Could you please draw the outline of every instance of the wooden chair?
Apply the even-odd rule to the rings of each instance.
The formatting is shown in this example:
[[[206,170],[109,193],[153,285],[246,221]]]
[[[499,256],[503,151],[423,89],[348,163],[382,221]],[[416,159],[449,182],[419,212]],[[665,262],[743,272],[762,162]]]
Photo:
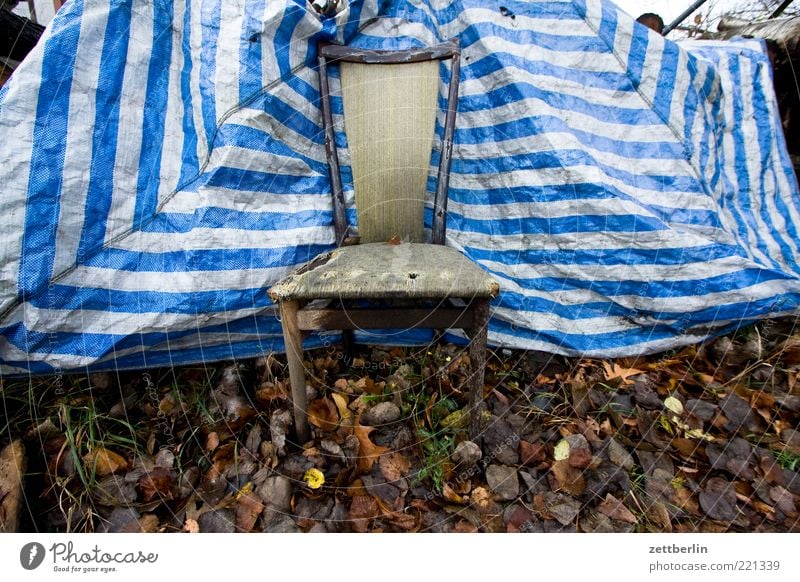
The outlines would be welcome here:
[[[457,105],[460,54],[457,40],[428,48],[397,51],[370,51],[329,44],[319,46],[319,69],[326,151],[332,186],[336,249],[315,258],[269,289],[269,297],[279,305],[288,360],[297,439],[302,443],[309,439],[302,338],[307,331],[397,328],[464,329],[470,338],[470,436],[475,439],[479,432],[490,299],[498,295],[499,285],[481,268],[455,249],[444,246],[448,180]],[[339,63],[346,136],[351,160],[359,234],[352,233],[347,223],[337,147],[335,143],[328,66]],[[439,98],[440,61],[449,59],[452,63],[433,210],[431,243],[424,242],[423,212]],[[329,300],[324,306],[318,300]]]

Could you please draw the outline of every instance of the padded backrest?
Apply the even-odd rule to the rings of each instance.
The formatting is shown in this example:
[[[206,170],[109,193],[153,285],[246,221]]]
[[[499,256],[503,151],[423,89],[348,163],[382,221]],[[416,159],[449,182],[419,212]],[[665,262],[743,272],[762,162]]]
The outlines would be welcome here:
[[[424,61],[414,63],[385,65],[342,62],[340,71],[345,130],[350,155],[360,238],[362,242],[384,242],[393,237],[410,242],[424,242],[423,221],[424,201],[433,141],[439,84],[439,61]]]
[[[441,112],[444,124],[434,198],[431,242],[444,245],[447,195],[460,70],[459,41],[451,40],[432,47],[394,51],[376,51],[322,43],[319,50],[319,66],[326,153],[330,170],[337,244],[348,244],[351,236],[347,223],[335,135],[327,67],[329,63],[339,63],[344,120],[352,171],[360,242],[386,242],[394,237],[411,242],[422,242],[424,238],[423,222],[425,198],[437,114]],[[445,110],[441,108],[439,97],[441,61],[447,58],[451,63]]]

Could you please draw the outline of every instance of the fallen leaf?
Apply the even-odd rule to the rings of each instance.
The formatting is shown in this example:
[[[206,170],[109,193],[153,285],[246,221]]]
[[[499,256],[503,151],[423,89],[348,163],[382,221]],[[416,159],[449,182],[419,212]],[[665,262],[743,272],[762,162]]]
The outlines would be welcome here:
[[[535,465],[542,462],[546,459],[546,449],[544,445],[536,443],[530,443],[524,440],[519,440],[519,448],[520,462],[524,465]]]
[[[340,417],[342,425],[347,426],[351,426],[353,416],[348,407],[348,400],[346,396],[340,393],[333,393],[332,396]]]
[[[620,379],[623,384],[630,385],[634,384],[634,381],[629,378],[633,376],[645,373],[643,370],[632,368],[622,368],[616,363],[610,364],[604,360],[603,365],[605,372],[605,379],[608,381],[616,379]]]
[[[138,481],[138,487],[142,495],[144,501],[148,502],[157,496],[162,500],[168,500],[172,499],[172,488],[176,479],[176,475],[170,470],[163,467],[155,466],[153,470],[141,476]]]
[[[264,505],[256,493],[252,491],[238,498],[235,512],[236,518],[236,524],[237,530],[244,532],[251,532],[259,516],[264,509]]]
[[[206,436],[205,450],[209,452],[213,451],[219,446],[220,442],[219,436],[217,432],[213,431]]]
[[[389,448],[377,445],[370,440],[369,435],[376,428],[368,426],[362,426],[357,421],[353,428],[353,433],[359,441],[359,454],[357,460],[357,466],[360,472],[364,473],[368,473],[381,455],[389,451]]]
[[[569,458],[570,448],[569,442],[565,439],[561,439],[554,449],[554,461],[560,461],[565,460]]]
[[[459,504],[464,504],[465,502],[464,497],[455,492],[449,483],[445,482],[442,487],[442,497],[449,502]]]
[[[336,430],[339,420],[336,404],[326,397],[313,400],[308,406],[308,419],[310,423],[325,431],[331,431]]]
[[[678,415],[682,414],[684,409],[682,402],[678,399],[672,396],[666,398],[664,402],[664,406],[669,410],[673,412]]]
[[[605,515],[613,519],[633,524],[639,523],[637,519],[629,509],[620,501],[609,492],[606,496],[605,500],[598,505],[598,510]]]
[[[368,495],[358,495],[353,497],[348,513],[348,517],[351,521],[352,526],[355,531],[362,533],[368,531],[369,521],[381,514],[380,510],[377,503],[374,498]]]
[[[120,455],[103,447],[96,447],[83,457],[84,462],[88,469],[98,476],[103,477],[115,473],[128,467],[128,463],[126,459]]]
[[[309,487],[314,490],[319,489],[325,482],[325,478],[323,472],[316,468],[309,468],[305,473],[303,479]]]
[[[551,467],[551,471],[558,485],[557,489],[562,490],[574,497],[581,495],[587,486],[582,471],[570,465],[567,459],[556,461]]]
[[[387,482],[392,482],[397,481],[405,476],[410,469],[411,465],[410,461],[403,455],[397,452],[389,454],[385,454],[380,457],[379,464],[381,472]]]

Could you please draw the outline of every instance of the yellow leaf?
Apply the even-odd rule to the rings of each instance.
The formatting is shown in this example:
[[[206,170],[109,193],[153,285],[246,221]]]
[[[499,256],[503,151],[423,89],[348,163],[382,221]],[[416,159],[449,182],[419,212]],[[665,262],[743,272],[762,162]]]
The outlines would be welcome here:
[[[466,427],[469,415],[464,409],[458,409],[447,416],[439,422],[443,428],[462,428]]]
[[[715,440],[713,436],[705,432],[700,429],[691,429],[686,431],[686,437],[701,440],[705,440],[710,442]]]
[[[310,488],[315,490],[320,488],[324,484],[325,480],[324,474],[320,470],[315,468],[311,468],[306,471],[304,475],[304,480]]]
[[[566,439],[562,439],[556,446],[554,450],[554,460],[559,461],[569,459],[570,447],[569,443]]]
[[[87,467],[91,470],[98,476],[103,477],[117,472],[128,467],[128,461],[118,454],[103,447],[98,447],[84,455],[83,459]]]
[[[345,426],[352,426],[352,413],[348,407],[348,401],[345,395],[338,393],[333,393],[332,397],[340,416],[342,425]]]
[[[664,402],[664,406],[669,410],[679,415],[683,412],[684,408],[680,400],[672,396],[666,398]]]

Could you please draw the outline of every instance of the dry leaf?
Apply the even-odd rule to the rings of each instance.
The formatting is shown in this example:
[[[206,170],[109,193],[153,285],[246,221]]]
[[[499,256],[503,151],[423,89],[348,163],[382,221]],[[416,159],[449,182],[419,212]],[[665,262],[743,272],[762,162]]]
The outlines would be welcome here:
[[[238,498],[235,514],[236,516],[236,526],[239,531],[250,532],[253,528],[259,516],[264,509],[264,505],[261,501],[258,495],[251,490],[250,492]]]
[[[332,396],[342,422],[343,426],[352,426],[352,413],[348,407],[348,400],[345,395],[338,393],[333,393]]]
[[[389,482],[397,481],[406,475],[410,469],[411,463],[406,457],[399,453],[392,453],[390,454],[385,454],[380,457],[379,464],[381,472],[384,478]]]
[[[586,487],[585,480],[582,471],[570,465],[568,459],[556,461],[551,467],[551,471],[557,483],[557,488],[566,492],[572,496],[576,497],[582,494]]]
[[[310,423],[325,431],[332,431],[337,429],[339,418],[336,405],[326,397],[315,399],[308,405],[308,419]]]
[[[309,468],[305,473],[303,479],[309,487],[314,490],[319,489],[325,482],[325,478],[323,472],[316,468]]]
[[[554,461],[560,461],[565,460],[569,458],[570,448],[570,443],[565,439],[561,439],[554,449]]]
[[[645,373],[643,370],[632,368],[622,368],[616,363],[610,364],[604,360],[603,365],[605,372],[604,376],[607,381],[618,379],[622,380],[622,384],[631,385],[635,382],[629,378],[633,376]]]
[[[362,426],[357,421],[353,428],[353,433],[359,441],[359,455],[357,461],[357,467],[361,473],[367,473],[371,470],[373,465],[379,458],[383,454],[390,450],[388,447],[378,446],[369,439],[369,434],[376,428],[368,426]]]
[[[606,496],[605,500],[598,505],[598,510],[605,515],[613,519],[633,524],[638,522],[637,518],[624,505],[624,504],[611,494],[609,492]]]
[[[170,470],[163,467],[155,466],[153,470],[141,476],[138,482],[138,486],[142,494],[143,500],[146,502],[151,501],[154,497],[158,496],[160,500],[167,500],[172,499],[172,487],[175,482],[175,474]]]
[[[82,457],[88,469],[94,472],[97,476],[102,477],[115,473],[128,467],[128,463],[126,459],[120,455],[103,447],[97,447]]]
[[[363,533],[368,530],[369,520],[373,519],[381,514],[380,510],[374,498],[368,495],[358,495],[353,497],[349,510],[348,517],[351,521],[352,526],[355,531]]]

